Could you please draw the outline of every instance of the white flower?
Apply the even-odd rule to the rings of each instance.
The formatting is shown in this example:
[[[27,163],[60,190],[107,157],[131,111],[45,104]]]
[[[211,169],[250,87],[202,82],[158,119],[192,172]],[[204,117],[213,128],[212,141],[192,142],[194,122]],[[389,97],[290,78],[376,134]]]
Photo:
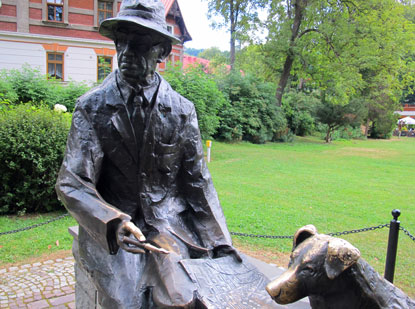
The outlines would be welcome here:
[[[63,112],[67,112],[67,108],[63,105],[59,104],[55,104],[54,107],[54,111],[61,113]]]

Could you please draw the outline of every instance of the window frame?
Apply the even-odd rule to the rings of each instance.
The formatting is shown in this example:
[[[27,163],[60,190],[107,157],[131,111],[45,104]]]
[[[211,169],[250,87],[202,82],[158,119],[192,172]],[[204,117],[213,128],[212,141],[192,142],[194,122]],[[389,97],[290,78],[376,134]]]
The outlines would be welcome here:
[[[45,24],[50,25],[54,25],[58,27],[67,27],[68,25],[69,8],[68,7],[68,0],[63,0],[62,5],[63,3],[63,13],[62,11],[63,18],[62,22],[53,20],[48,20],[48,4],[47,0],[42,0],[42,22]]]
[[[64,23],[65,17],[65,9],[64,4],[65,0],[62,0],[62,3],[60,4],[56,3],[55,0],[46,0],[46,20],[50,22],[63,23]],[[58,7],[62,7],[61,20],[56,20],[56,9]],[[49,19],[49,7],[52,6],[53,6],[54,10],[54,15],[53,13],[54,19]],[[49,1],[54,1],[53,3]]]
[[[47,78],[49,79],[53,78],[58,81],[63,82],[64,80],[64,53],[52,51],[50,52],[46,52],[46,72],[48,77]],[[62,66],[62,78],[57,78],[56,75],[56,66],[57,64],[61,64]],[[61,61],[55,60],[49,60],[49,55],[52,55],[51,54],[56,55],[54,56],[58,55],[62,56],[62,60]],[[51,76],[49,73],[49,64],[54,64],[55,70],[55,76]]]
[[[118,8],[118,4],[119,0],[94,0],[94,27],[98,28],[99,26],[99,13],[98,8],[99,4],[98,3],[99,1],[106,2],[111,2],[112,4],[113,9],[112,10],[112,15],[113,17],[117,15]]]
[[[104,19],[110,18],[114,17],[114,1],[104,0],[98,0],[97,3],[97,12],[96,21],[97,25],[100,25],[100,19],[99,21],[100,16],[100,12],[104,12],[105,17]],[[100,3],[104,3],[106,4],[110,3],[111,5],[111,9],[109,10],[108,11],[107,7],[104,9],[100,9],[99,6]],[[110,14],[110,17],[108,17],[108,14]]]
[[[110,72],[101,79],[104,80],[113,70],[114,60],[113,56],[111,56],[97,55],[97,81],[99,81],[101,80],[99,74],[100,67],[105,68],[106,64],[100,64],[100,58],[105,59],[110,59],[110,65],[109,63]],[[105,75],[105,72],[104,73]]]

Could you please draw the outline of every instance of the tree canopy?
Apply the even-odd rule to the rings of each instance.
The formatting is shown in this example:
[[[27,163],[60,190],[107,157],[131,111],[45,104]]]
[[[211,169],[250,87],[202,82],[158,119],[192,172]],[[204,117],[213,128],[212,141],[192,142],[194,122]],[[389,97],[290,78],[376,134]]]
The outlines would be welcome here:
[[[326,104],[345,106],[352,102],[359,104],[365,111],[362,121],[368,127],[376,123],[381,118],[390,122],[394,121],[390,114],[399,107],[399,102],[410,99],[414,93],[415,45],[415,10],[410,1],[380,0],[269,0],[259,1],[209,0],[209,12],[223,17],[222,26],[227,26],[231,35],[231,41],[243,33],[245,42],[256,40],[247,38],[251,32],[247,31],[252,26],[249,22],[256,21],[256,27],[264,27],[267,33],[266,39],[263,43],[249,44],[236,53],[236,60],[232,63],[232,47],[230,59],[231,63],[239,69],[254,74],[262,80],[275,83],[276,89],[276,104],[281,107],[284,93],[288,89],[307,93],[314,90]],[[266,8],[267,16],[265,23],[260,23],[258,19],[259,8]],[[244,7],[244,14],[240,16],[238,12]]]

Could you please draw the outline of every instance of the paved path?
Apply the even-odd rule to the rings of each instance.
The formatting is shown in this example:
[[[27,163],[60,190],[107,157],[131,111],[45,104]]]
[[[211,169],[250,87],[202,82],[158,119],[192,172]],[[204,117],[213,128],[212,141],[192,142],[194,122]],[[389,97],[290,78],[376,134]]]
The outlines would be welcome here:
[[[0,269],[0,308],[28,308],[32,309],[49,308],[75,308],[75,289],[74,266],[74,260],[72,256],[64,259],[50,260],[32,264],[28,264],[4,269]]]

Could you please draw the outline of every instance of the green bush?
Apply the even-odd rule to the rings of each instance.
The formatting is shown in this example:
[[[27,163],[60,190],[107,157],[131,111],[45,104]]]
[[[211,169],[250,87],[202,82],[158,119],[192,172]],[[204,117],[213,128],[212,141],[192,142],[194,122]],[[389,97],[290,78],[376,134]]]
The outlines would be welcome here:
[[[393,130],[397,125],[396,126],[397,120],[397,116],[391,112],[385,112],[381,114],[380,114],[373,120],[372,125],[370,129],[370,138],[374,138],[387,139],[391,138],[393,131]]]
[[[51,108],[56,104],[60,104],[65,106],[69,112],[73,112],[77,99],[85,93],[91,88],[84,83],[70,82],[65,85],[60,84],[55,82],[55,90],[52,92],[54,96],[50,96],[47,103]]]
[[[11,104],[18,102],[18,96],[16,92],[14,90],[11,84],[5,80],[0,78],[0,93],[2,97],[0,100],[1,100],[4,102],[6,101]]]
[[[355,126],[345,125],[347,126],[343,126],[336,130],[331,134],[331,140],[341,140],[360,139],[364,139],[366,138],[361,129],[360,126]],[[326,136],[327,132],[327,125],[325,124],[319,123],[316,127],[316,132],[315,136],[320,136],[323,140]]]
[[[37,70],[30,67],[30,66],[26,64],[20,69],[2,70],[0,74],[0,79],[7,82],[13,90],[17,95],[17,100],[13,101],[13,103],[26,102],[32,102],[36,104],[40,104],[42,102],[47,102],[49,97],[50,97],[51,93],[48,81],[45,75],[43,75]]]
[[[313,116],[315,112],[315,108],[319,103],[319,99],[313,95],[302,92],[290,91],[283,95],[282,103],[282,107],[288,122],[288,126],[292,132],[296,135],[303,136],[311,134],[313,132],[315,125],[315,120]]]
[[[218,111],[223,108],[226,103],[225,97],[219,90],[216,83],[212,78],[212,76],[205,73],[201,67],[188,68],[185,73],[178,67],[169,66],[163,75],[168,82],[169,82],[173,89],[194,103],[197,113],[200,131],[203,139],[211,138],[216,132],[219,125]]]
[[[218,78],[218,83],[221,90],[228,98],[229,104],[225,105],[219,112],[221,123],[216,137],[227,141],[243,139],[255,143],[263,143],[267,141],[273,141],[281,138],[281,133],[286,131],[286,120],[281,109],[276,106],[275,91],[275,85],[263,82],[251,75],[244,76],[239,72],[235,72],[230,74],[225,74]]]
[[[52,111],[46,106],[35,107],[27,103],[0,109],[0,214],[11,214],[29,212],[42,212],[56,210],[62,207],[57,199],[54,189],[58,171],[62,161],[68,132],[70,125],[70,114],[60,114]]]
[[[3,93],[5,96],[12,104],[25,103],[31,102],[32,104],[37,106],[45,104],[52,108],[56,104],[61,104],[67,107],[68,111],[73,111],[77,98],[84,94],[90,87],[83,83],[71,82],[64,84],[59,81],[52,79],[47,79],[47,76],[42,74],[36,69],[30,67],[29,65],[25,64],[21,69],[3,70],[0,73],[0,93]]]

